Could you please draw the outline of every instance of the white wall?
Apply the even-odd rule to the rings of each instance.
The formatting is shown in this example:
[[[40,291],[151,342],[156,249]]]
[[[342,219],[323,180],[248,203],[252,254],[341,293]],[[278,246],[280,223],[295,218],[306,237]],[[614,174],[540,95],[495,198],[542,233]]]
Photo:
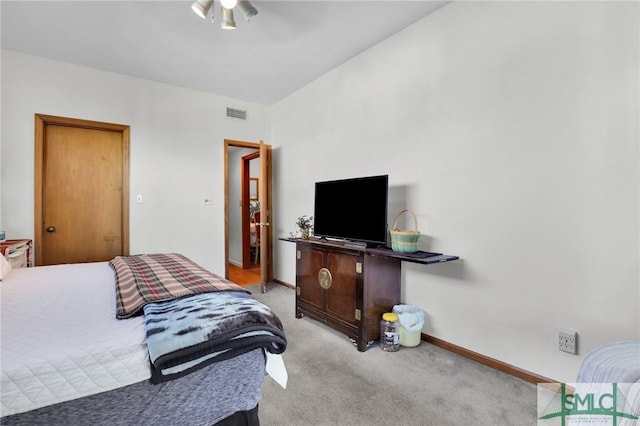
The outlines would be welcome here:
[[[2,151],[1,184],[2,216],[0,222],[11,238],[33,238],[34,138],[34,114],[38,113],[130,125],[130,253],[175,251],[183,253],[204,266],[219,273],[224,271],[224,138],[254,141],[262,139],[269,144],[270,126],[269,108],[209,94],[32,56],[2,49]],[[248,110],[248,122],[226,118],[226,106]],[[202,205],[204,197],[213,198],[213,206]],[[144,204],[135,204],[136,194],[143,194]]]
[[[405,194],[406,205],[417,213],[423,237],[422,249],[459,255],[462,261],[430,266],[403,263],[403,302],[423,307],[428,316],[423,332],[554,380],[574,382],[585,351],[614,340],[640,339],[639,218],[639,4],[635,2],[453,2],[310,84],[274,107],[272,125],[275,148],[275,232],[282,237],[293,231],[296,217],[313,212],[313,183],[318,180],[388,173],[393,192]],[[275,241],[275,275],[286,282],[295,283],[294,244]],[[558,327],[579,332],[579,356],[557,350]]]

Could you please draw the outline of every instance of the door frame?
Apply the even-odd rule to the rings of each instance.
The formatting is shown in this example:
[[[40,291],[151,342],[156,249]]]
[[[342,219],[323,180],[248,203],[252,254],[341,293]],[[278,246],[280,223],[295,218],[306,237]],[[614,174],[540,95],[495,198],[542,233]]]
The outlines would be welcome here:
[[[122,135],[122,174],[121,227],[122,249],[123,255],[129,255],[129,160],[130,126],[110,123],[40,114],[35,114],[34,173],[34,265],[40,266],[43,253],[44,212],[43,198],[45,154],[46,128],[49,125],[56,125],[79,128],[117,132]]]
[[[224,195],[225,199],[224,203],[225,241],[225,278],[229,280],[229,182],[230,178],[229,173],[229,147],[249,148],[260,151],[261,143],[250,142],[228,139],[224,139]],[[261,242],[269,247],[266,251],[261,249],[261,262],[260,260],[261,282],[261,291],[266,292],[266,283],[273,280],[273,260],[271,255],[273,244],[273,234],[271,226],[266,226],[261,229]],[[268,164],[266,177],[260,176],[260,180],[265,182],[268,189],[266,203],[262,203],[261,208],[261,221],[266,222],[272,222],[271,214],[272,210],[272,167]],[[261,165],[269,163],[269,158],[265,159],[261,157]],[[265,145],[270,152],[271,145]],[[266,256],[262,256],[266,252]]]

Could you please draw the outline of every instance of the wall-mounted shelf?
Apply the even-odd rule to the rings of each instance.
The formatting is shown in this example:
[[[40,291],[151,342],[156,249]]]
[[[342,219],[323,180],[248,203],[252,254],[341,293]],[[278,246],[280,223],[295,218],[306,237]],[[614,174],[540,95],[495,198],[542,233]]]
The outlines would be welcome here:
[[[413,253],[402,253],[396,252],[387,247],[376,248],[364,247],[359,247],[348,242],[333,240],[328,240],[315,237],[306,240],[301,238],[279,238],[279,240],[297,243],[320,244],[324,246],[340,248],[353,249],[364,251],[367,255],[390,257],[413,263],[428,264],[440,263],[458,260],[458,256],[440,253],[420,251]]]
[[[381,256],[397,258],[404,261],[423,264],[429,264],[440,263],[458,260],[459,256],[450,255],[439,253],[419,251],[415,253],[398,253],[389,248],[369,248],[365,251],[372,256]]]

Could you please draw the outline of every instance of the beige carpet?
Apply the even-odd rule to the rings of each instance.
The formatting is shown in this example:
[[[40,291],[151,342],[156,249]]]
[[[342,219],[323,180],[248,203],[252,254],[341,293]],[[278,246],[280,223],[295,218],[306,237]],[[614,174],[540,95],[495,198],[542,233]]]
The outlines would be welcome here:
[[[289,375],[288,389],[283,389],[269,377],[265,378],[259,417],[263,426],[344,425],[471,425],[475,426],[512,425],[536,425],[536,386],[424,342],[415,348],[402,348],[396,353],[383,352],[377,344],[361,354],[345,336],[310,318],[295,319],[295,290],[270,283],[267,294],[259,294],[259,287],[248,287],[256,297],[276,312],[282,321],[288,340],[288,347],[283,356]]]

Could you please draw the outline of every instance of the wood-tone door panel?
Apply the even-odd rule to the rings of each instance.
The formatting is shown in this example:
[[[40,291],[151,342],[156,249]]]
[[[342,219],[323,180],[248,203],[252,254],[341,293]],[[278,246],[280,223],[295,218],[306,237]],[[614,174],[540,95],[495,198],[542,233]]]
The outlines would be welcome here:
[[[260,223],[256,226],[260,226],[260,252],[261,292],[265,294],[267,282],[272,279],[272,263],[271,259],[272,243],[272,234],[271,225],[272,221],[271,214],[271,189],[271,175],[272,171],[271,166],[271,147],[260,141],[260,166],[258,195],[258,199],[261,205],[260,212]]]
[[[128,254],[128,131],[123,132],[123,126],[44,116],[38,116],[41,127],[36,136],[36,264],[41,265],[103,261],[111,260],[118,255]]]
[[[297,260],[296,277],[296,284],[299,289],[299,297],[300,301],[304,302],[316,308],[321,311],[324,310],[325,291],[320,285],[318,281],[318,274],[320,270],[324,265],[324,252],[311,249],[301,249]]]
[[[356,295],[358,280],[362,275],[361,270],[357,272],[357,263],[361,261],[361,256],[346,253],[334,252],[328,252],[326,259],[326,266],[333,276],[333,283],[327,292],[326,312],[334,317],[349,323],[355,323]]]

